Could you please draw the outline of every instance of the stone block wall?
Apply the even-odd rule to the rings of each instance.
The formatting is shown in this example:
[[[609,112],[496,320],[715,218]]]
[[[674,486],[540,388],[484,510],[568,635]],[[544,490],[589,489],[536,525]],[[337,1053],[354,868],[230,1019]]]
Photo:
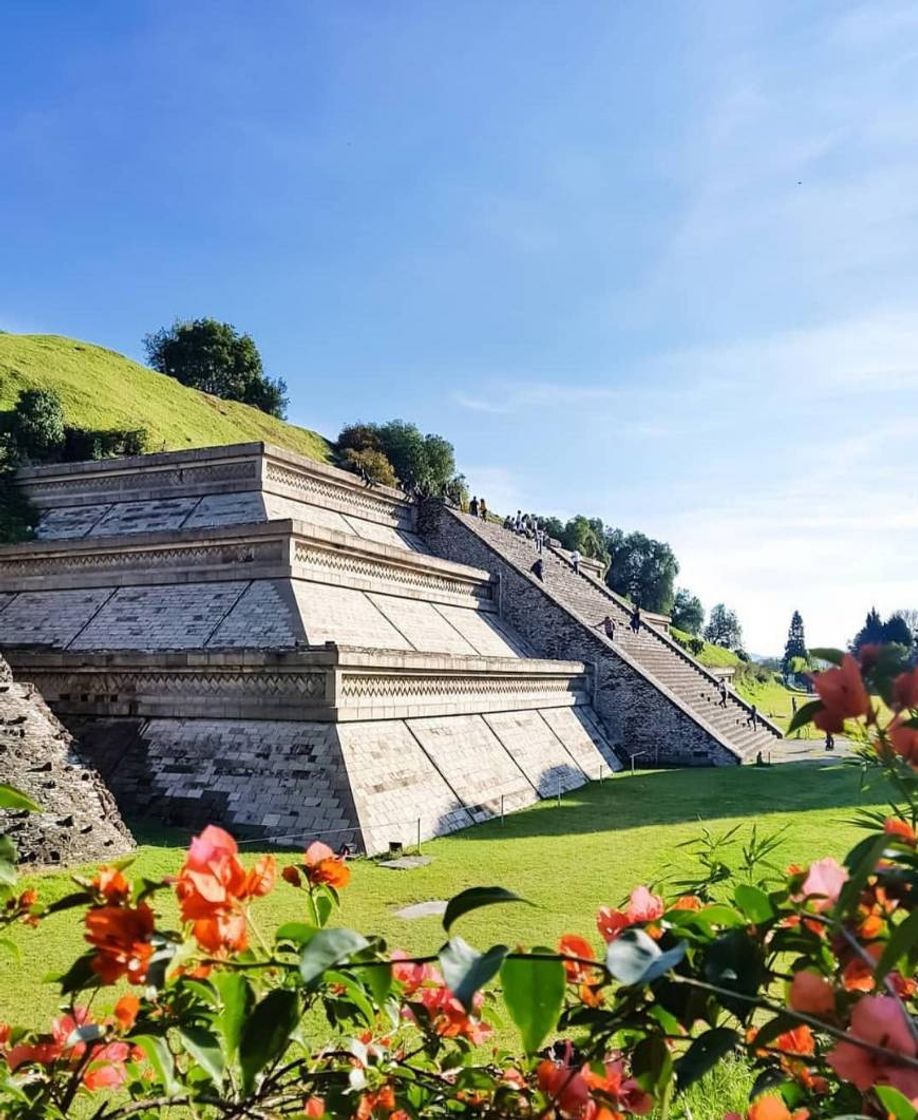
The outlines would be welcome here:
[[[648,680],[639,669],[615,652],[573,614],[553,598],[532,574],[524,573],[468,528],[439,502],[427,502],[420,511],[419,530],[436,556],[487,570],[499,578],[499,609],[501,618],[520,634],[540,657],[576,659],[594,667],[593,707],[602,720],[614,745],[638,758],[640,765],[736,765],[740,759],[694,719],[680,703]]]

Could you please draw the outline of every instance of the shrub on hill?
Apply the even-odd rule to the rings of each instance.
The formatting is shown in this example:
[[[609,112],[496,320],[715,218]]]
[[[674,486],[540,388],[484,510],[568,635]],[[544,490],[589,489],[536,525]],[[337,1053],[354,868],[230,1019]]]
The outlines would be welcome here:
[[[395,472],[390,462],[382,452],[368,448],[361,450],[346,448],[342,455],[342,465],[360,475],[365,481],[393,487],[397,486],[398,482]]]
[[[280,419],[285,419],[287,406],[286,385],[282,378],[272,379],[265,374],[261,356],[251,336],[239,333],[234,326],[208,317],[191,321],[177,321],[169,328],[163,328],[146,336],[143,341],[151,366],[160,373],[173,377],[182,383],[221,398],[245,403]]]
[[[457,480],[453,445],[443,437],[436,434],[423,435],[414,423],[396,419],[381,425],[375,424],[356,423],[345,426],[339,434],[337,444],[343,466],[353,468],[353,456],[347,456],[348,452],[380,455],[387,460],[402,486],[407,490],[427,495],[445,495]]]

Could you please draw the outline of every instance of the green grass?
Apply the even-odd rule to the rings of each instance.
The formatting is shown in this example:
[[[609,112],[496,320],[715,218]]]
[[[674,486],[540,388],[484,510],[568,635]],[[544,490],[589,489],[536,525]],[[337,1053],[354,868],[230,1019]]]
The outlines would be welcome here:
[[[0,333],[0,409],[12,408],[22,388],[51,388],[59,394],[68,425],[97,429],[146,427],[151,451],[184,449],[252,441],[268,441],[322,462],[332,458],[328,441],[318,433],[283,422],[247,405],[223,400],[190,388],[103,347],[56,335],[21,335]]]
[[[594,916],[599,905],[619,903],[633,885],[691,870],[690,858],[678,845],[698,835],[703,821],[717,833],[738,822],[757,822],[768,830],[788,828],[780,850],[781,862],[804,861],[827,854],[842,856],[857,838],[859,829],[847,823],[855,806],[883,804],[883,789],[863,794],[855,768],[797,763],[768,769],[742,768],[646,773],[594,783],[565,797],[559,808],[552,800],[507,818],[503,826],[496,821],[423,845],[433,863],[412,871],[389,871],[370,861],[357,861],[338,922],[385,936],[391,946],[426,952],[441,944],[439,919],[400,920],[394,910],[413,902],[447,898],[468,886],[499,884],[518,892],[536,906],[499,906],[462,919],[461,934],[478,947],[496,943],[554,944],[565,930],[595,936]],[[60,972],[83,948],[78,910],[51,916],[39,929],[17,928],[13,935],[21,953],[19,962],[0,956],[0,1021],[42,1020],[54,1013],[55,991],[41,979],[50,972]],[[142,844],[130,873],[157,877],[177,871],[187,840],[185,833],[139,833]],[[304,918],[299,895],[281,881],[272,895],[256,904],[254,912],[260,927],[267,932],[284,919]],[[71,889],[66,873],[32,876],[44,900],[51,901]],[[170,899],[164,899],[163,914],[170,921],[176,917]]]

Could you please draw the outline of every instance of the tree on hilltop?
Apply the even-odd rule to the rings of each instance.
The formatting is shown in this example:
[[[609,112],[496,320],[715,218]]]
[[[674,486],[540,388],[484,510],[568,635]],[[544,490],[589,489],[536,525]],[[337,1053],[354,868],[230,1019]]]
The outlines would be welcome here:
[[[721,603],[717,603],[711,610],[708,622],[704,630],[704,638],[709,642],[726,648],[735,650],[742,646],[742,630],[736,612]]]
[[[282,379],[272,379],[265,374],[260,354],[251,335],[239,333],[234,326],[208,317],[191,321],[177,321],[171,326],[145,336],[143,343],[151,366],[160,373],[173,377],[183,384],[224,399],[245,403],[280,419],[285,419],[287,405],[286,384]]]
[[[704,621],[704,610],[700,599],[685,588],[679,588],[676,593],[671,612],[672,626],[696,637],[700,634]]]
[[[792,616],[782,662],[783,673],[787,675],[794,671],[792,667],[795,659],[807,660],[808,656],[806,645],[803,619],[799,611],[795,610]]]
[[[60,396],[52,389],[33,388],[21,390],[12,411],[0,413],[0,424],[7,457],[12,462],[44,462],[59,456],[65,437],[65,421]]]
[[[442,436],[432,433],[423,435],[415,424],[397,418],[382,425],[359,422],[347,425],[339,433],[337,447],[344,466],[360,470],[359,464],[371,458],[382,467],[382,459],[386,460],[404,488],[426,494],[446,494],[448,489],[461,489],[465,482],[456,475],[454,446]]]
[[[884,642],[895,644],[910,648],[914,641],[914,634],[907,621],[899,612],[891,615],[883,625]]]
[[[605,580],[609,587],[649,611],[669,613],[674,604],[674,582],[679,570],[679,564],[669,544],[650,538],[639,532],[625,533],[619,529],[607,529],[605,533],[606,545],[611,557],[611,564]]]
[[[879,613],[876,608],[872,606],[866,617],[865,622],[860,631],[855,636],[851,644],[851,651],[857,654],[864,645],[875,644],[882,644],[884,640],[884,626]]]

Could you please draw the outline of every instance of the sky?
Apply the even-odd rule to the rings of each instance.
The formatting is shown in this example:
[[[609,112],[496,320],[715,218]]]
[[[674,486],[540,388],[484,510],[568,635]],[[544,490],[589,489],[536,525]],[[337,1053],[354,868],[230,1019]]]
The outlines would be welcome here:
[[[175,319],[212,315],[254,335],[270,374],[288,380],[291,420],[333,436],[345,422],[403,417],[451,439],[472,489],[494,509],[587,516],[670,541],[681,564],[677,584],[738,611],[752,653],[780,653],[793,609],[801,610],[811,646],[847,643],[872,604],[884,613],[918,604],[918,6],[911,2],[577,0],[341,0],[64,2],[5,0],[0,111],[0,330],[73,335],[143,359],[142,336]]]

